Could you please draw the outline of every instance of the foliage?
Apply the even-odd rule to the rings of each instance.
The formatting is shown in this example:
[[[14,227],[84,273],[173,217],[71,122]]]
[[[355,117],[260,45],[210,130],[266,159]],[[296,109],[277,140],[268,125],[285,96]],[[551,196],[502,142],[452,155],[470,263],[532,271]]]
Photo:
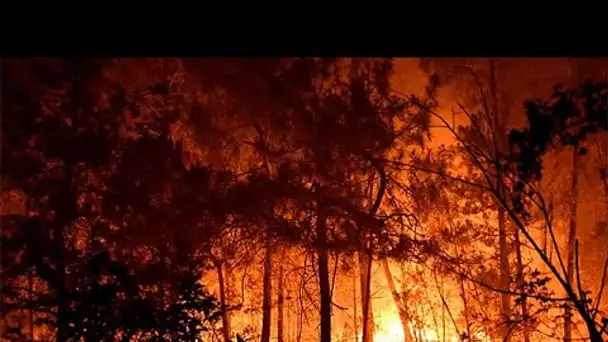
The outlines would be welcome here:
[[[437,89],[463,75],[448,72],[448,80],[432,75],[424,97],[400,96],[392,88],[393,60],[376,58],[236,58],[232,59],[149,59],[141,60],[35,59],[3,63],[2,170],[3,194],[19,194],[24,200],[26,213],[2,215],[2,318],[9,322],[3,332],[11,340],[29,339],[28,320],[58,335],[56,340],[190,341],[215,333],[216,322],[227,323],[231,311],[259,310],[255,290],[249,288],[251,308],[224,298],[219,304],[198,281],[209,271],[242,272],[242,286],[253,281],[248,273],[259,260],[260,246],[286,248],[289,262],[282,265],[294,284],[285,285],[285,297],[297,305],[299,339],[308,308],[317,310],[327,342],[329,323],[339,310],[352,314],[335,302],[334,287],[342,285],[345,260],[357,252],[384,260],[389,258],[421,268],[414,274],[404,274],[401,294],[394,295],[416,330],[426,329],[428,316],[429,278],[434,276],[443,309],[450,310],[436,276],[458,283],[463,310],[459,318],[451,317],[458,335],[472,340],[477,332],[496,338],[501,319],[514,324],[514,335],[537,328],[545,314],[564,301],[550,291],[549,277],[525,263],[506,289],[500,289],[493,214],[502,207],[533,249],[549,264],[552,281],[560,284],[591,330],[601,328],[602,312],[588,300],[588,293],[563,281],[563,273],[532,236],[530,214],[550,223],[550,212],[537,186],[542,179],[542,158],[551,150],[573,145],[584,154],[588,137],[606,129],[606,83],[586,83],[578,89],[557,88],[548,101],[534,100],[525,103],[528,128],[511,131],[508,146],[501,146],[487,106],[476,63],[467,63],[466,104],[479,109],[470,111],[458,104],[469,125],[455,128],[438,114]],[[459,139],[459,145],[429,149],[430,125],[437,118]],[[510,317],[500,317],[498,297],[505,290],[517,306]],[[310,285],[317,287],[321,300],[311,294]],[[605,229],[605,222],[597,225],[598,238]]]
[[[170,277],[175,300],[159,303],[144,287],[160,283],[163,278],[149,279],[144,274],[154,272],[155,264],[141,259],[124,257],[124,235],[133,236],[135,226],[111,216],[102,202],[128,184],[140,184],[140,179],[120,168],[122,157],[129,154],[128,146],[146,144],[139,136],[168,136],[171,117],[168,111],[160,117],[151,114],[150,107],[168,92],[168,84],[152,84],[146,89],[128,94],[118,81],[106,78],[103,71],[110,67],[105,61],[48,59],[40,60],[12,61],[3,65],[4,95],[2,125],[2,173],[6,190],[22,190],[27,202],[27,213],[23,216],[3,217],[2,252],[2,281],[3,315],[10,318],[11,313],[25,309],[35,312],[38,325],[57,330],[57,339],[61,341],[78,339],[95,340],[111,339],[118,333],[126,335],[159,333],[158,328],[171,332],[176,340],[193,340],[217,315],[216,304],[197,282],[196,260],[186,256],[188,263],[181,261]],[[151,213],[138,211],[132,196],[123,193],[126,203],[115,201],[112,205],[152,218]],[[159,191],[159,187],[137,188],[140,204],[154,200]],[[25,284],[28,277],[39,283],[35,291]],[[151,246],[139,235],[140,247]],[[25,332],[9,330],[4,332],[15,336]],[[201,171],[196,170],[189,177],[195,180]],[[141,174],[149,174],[151,164],[145,164],[149,171],[139,170]],[[124,183],[112,182],[119,174]],[[155,150],[165,155],[175,150]],[[178,162],[168,166],[178,169],[182,162]],[[183,222],[188,223],[189,216],[185,215]]]
[[[521,194],[515,196],[513,206],[520,211],[524,208],[520,203],[523,199],[522,192],[530,196],[530,190],[525,186],[529,183],[540,180],[542,176],[542,166],[541,157],[547,153],[550,148],[573,146],[579,154],[586,155],[586,148],[582,145],[583,141],[591,135],[608,130],[608,120],[606,116],[608,91],[608,84],[604,82],[594,83],[590,81],[575,89],[565,89],[558,85],[548,101],[534,100],[528,101],[525,106],[529,127],[522,130],[512,130],[510,134],[510,144],[513,151],[510,158],[514,163],[519,180],[513,184],[513,189],[516,194]]]

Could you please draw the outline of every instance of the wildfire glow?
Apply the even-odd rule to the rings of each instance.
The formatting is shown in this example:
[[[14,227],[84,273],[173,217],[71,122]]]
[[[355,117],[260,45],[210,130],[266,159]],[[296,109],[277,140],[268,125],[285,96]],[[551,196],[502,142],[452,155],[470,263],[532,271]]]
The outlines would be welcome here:
[[[404,341],[405,335],[402,325],[399,319],[396,315],[387,315],[382,317],[382,320],[374,332],[374,341],[389,342],[399,342]],[[410,325],[410,331],[414,331],[417,336],[425,341],[438,341],[440,340],[438,332],[432,329],[425,329],[416,331],[412,325]],[[457,342],[459,339],[455,336],[450,339],[448,338],[449,341]]]
[[[374,334],[374,341],[389,342],[399,342],[404,341],[405,335],[401,324],[398,319],[387,322],[388,324],[378,327],[378,330]],[[425,341],[440,341],[439,334],[435,330],[431,329],[424,329],[420,331],[416,331],[416,335],[420,338]],[[449,341],[457,342],[459,339],[456,337],[452,337]]]
[[[235,340],[237,334],[251,341],[425,342],[496,341],[507,335],[514,341],[586,340],[583,323],[607,320],[608,302],[605,248],[608,244],[608,132],[584,141],[586,153],[579,158],[572,147],[552,146],[539,161],[529,160],[513,169],[511,151],[517,136],[527,147],[537,143],[531,112],[524,99],[545,99],[554,84],[577,85],[590,67],[604,85],[608,64],[593,66],[569,60],[432,59],[405,58],[396,60],[390,82],[379,71],[366,72],[350,59],[323,62],[308,80],[309,66],[290,61],[274,63],[227,61],[212,67],[208,61],[168,61],[140,70],[132,61],[114,62],[121,66],[96,82],[91,68],[89,96],[73,96],[78,68],[65,73],[67,88],[48,89],[31,81],[46,62],[31,64],[27,85],[17,85],[7,94],[50,93],[41,100],[9,99],[6,112],[38,107],[36,121],[56,120],[49,127],[69,127],[74,132],[96,132],[102,141],[120,141],[120,145],[91,145],[97,163],[59,158],[49,142],[64,141],[63,132],[45,132],[46,124],[22,137],[9,135],[11,153],[20,158],[6,169],[9,189],[0,190],[0,219],[9,218],[9,232],[0,231],[0,241],[11,240],[9,258],[11,268],[1,303],[15,312],[0,315],[0,342],[14,330],[36,342],[71,331],[88,337],[94,328],[118,338],[178,335],[179,328],[192,334],[192,325],[168,329],[147,324],[153,320],[121,320],[126,315],[174,322],[174,312],[197,324],[204,316],[188,304],[208,297],[214,320],[204,321],[203,341]],[[65,120],[82,106],[111,108],[128,93],[134,109],[117,110],[120,129],[91,126],[99,120]],[[87,297],[107,288],[114,309],[89,312],[100,321],[125,322],[128,326],[93,325],[88,319],[76,329],[70,307],[99,310]],[[163,133],[151,134],[147,124],[141,132],[134,126],[166,105],[191,112],[156,121]],[[169,161],[148,179],[155,159],[132,162],[127,156],[149,156],[145,147],[157,146]],[[171,70],[170,82],[139,96],[139,88],[156,87],[156,69]],[[39,178],[22,177],[22,158],[37,160]],[[543,167],[543,178],[529,183],[519,166]],[[120,286],[127,284],[114,269],[128,275],[139,301],[130,301]],[[513,185],[536,189],[518,209]],[[127,194],[117,187],[133,183],[142,196],[102,196],[98,193]],[[31,251],[50,242],[61,250],[36,257]],[[20,229],[34,229],[44,223],[52,231],[26,238]],[[47,175],[61,177],[61,190],[48,189]],[[190,290],[192,276],[198,276],[205,293]],[[428,140],[417,144],[419,125],[429,132]],[[69,134],[66,147],[76,146],[82,134]],[[21,119],[4,120],[19,132],[24,131]],[[86,172],[84,177],[72,176],[71,163]],[[101,103],[85,102],[99,88]],[[17,81],[23,68],[8,69],[2,63]],[[62,100],[74,110],[59,114]],[[311,85],[319,84],[320,94],[310,96]],[[526,126],[531,134],[508,134]],[[100,84],[116,84],[118,99],[113,99],[115,91]],[[320,137],[336,127],[336,138]],[[405,104],[405,113],[390,114]],[[356,139],[343,134],[352,128]],[[170,137],[174,148],[163,147]],[[61,277],[45,274],[46,267]],[[67,71],[80,63],[66,63]],[[547,115],[538,122],[551,123]]]
[[[404,332],[402,328],[400,320],[390,320],[387,325],[379,327],[380,328],[374,334],[374,341],[398,342],[404,340]]]

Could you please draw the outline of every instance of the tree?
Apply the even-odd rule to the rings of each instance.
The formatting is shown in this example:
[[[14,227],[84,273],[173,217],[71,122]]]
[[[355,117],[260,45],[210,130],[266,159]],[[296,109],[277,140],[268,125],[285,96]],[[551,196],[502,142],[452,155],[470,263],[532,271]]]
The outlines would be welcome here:
[[[138,196],[125,196],[123,201],[108,203],[109,195],[125,190],[115,186],[117,177],[128,190],[141,183],[137,176],[120,169],[132,145],[149,147],[149,139],[138,140],[138,135],[160,134],[166,141],[170,117],[165,112],[154,121],[165,130],[157,131],[147,121],[154,110],[148,103],[167,95],[169,84],[150,83],[142,89],[127,92],[120,82],[107,77],[108,61],[47,59],[5,62],[3,105],[3,180],[8,189],[22,191],[28,204],[26,216],[10,218],[2,235],[3,253],[2,275],[3,314],[9,315],[24,308],[38,312],[36,323],[56,330],[56,340],[63,341],[81,338],[99,340],[137,336],[154,339],[168,332],[176,340],[191,340],[215,319],[215,303],[195,280],[201,264],[185,262],[183,256],[177,255],[174,260],[178,266],[171,277],[175,301],[160,303],[142,288],[146,285],[157,285],[165,279],[152,279],[145,274],[157,272],[157,265],[146,260],[150,245],[135,229],[123,222],[149,221],[155,219],[149,208],[158,198],[158,188],[145,188]],[[39,285],[34,292],[21,288],[21,279],[33,269]],[[23,335],[19,329],[4,331],[15,338]],[[192,217],[192,205],[187,213],[179,218],[183,222]],[[145,174],[152,165],[144,163],[137,171]],[[124,254],[127,246],[141,246]],[[200,176],[199,171],[190,174],[191,179]],[[189,196],[178,193],[180,200],[186,200]]]
[[[5,94],[3,104],[3,174],[8,189],[20,189],[27,198],[28,214],[25,219],[19,221],[12,231],[17,231],[20,227],[33,233],[26,241],[14,240],[14,248],[26,247],[26,257],[23,261],[9,257],[2,271],[12,281],[23,271],[35,267],[37,275],[48,285],[48,293],[42,295],[41,302],[47,303],[38,310],[47,310],[53,307],[57,308],[52,325],[57,328],[57,339],[64,342],[68,337],[70,290],[68,286],[68,269],[79,264],[78,253],[68,247],[80,216],[93,221],[97,212],[89,206],[80,209],[78,201],[87,196],[94,197],[96,188],[87,182],[86,176],[89,170],[102,170],[110,157],[118,135],[105,135],[99,128],[107,125],[117,133],[120,121],[112,110],[99,111],[96,116],[86,116],[84,112],[91,113],[96,102],[91,95],[93,78],[99,80],[99,64],[94,62],[72,62],[57,60],[29,60],[6,63],[4,74]],[[36,251],[31,248],[37,244],[41,250]],[[49,257],[50,263],[42,262]],[[18,253],[14,250],[6,252]]]
[[[322,304],[321,310],[322,330],[322,339],[329,338],[329,331],[322,328],[329,326],[330,305],[326,251],[328,247],[341,245],[339,227],[328,228],[324,220],[347,220],[345,229],[354,224],[355,231],[345,231],[348,242],[375,238],[378,221],[373,218],[378,212],[387,184],[386,172],[380,164],[381,157],[396,141],[407,142],[414,140],[424,129],[424,121],[413,119],[404,110],[406,105],[395,98],[388,97],[387,78],[390,73],[390,61],[353,61],[345,67],[350,68],[345,82],[328,78],[327,90],[314,93],[310,107],[316,109],[303,117],[306,130],[298,130],[311,135],[300,137],[305,139],[304,159],[300,164],[300,172],[306,171],[301,167],[312,161],[313,190],[317,213],[316,231],[319,247],[319,270]],[[379,189],[373,201],[349,203],[347,195],[358,199],[367,197],[356,184],[362,174],[356,170],[363,170],[372,175],[369,182],[377,182],[374,178],[380,177]],[[364,336],[369,336],[370,325],[365,313],[369,314],[369,293],[363,293]],[[378,246],[355,246],[369,256]],[[403,125],[401,132],[392,126],[395,120],[400,120]],[[368,288],[369,276],[363,276],[362,288]],[[339,78],[339,62],[331,71]],[[369,271],[371,265],[371,261],[363,266]],[[354,183],[350,184],[344,180],[354,179]],[[359,138],[355,142],[350,136]],[[325,67],[332,67],[333,62]],[[313,61],[307,61],[311,66]],[[371,233],[366,239],[367,232]]]
[[[550,269],[552,274],[566,293],[568,300],[574,307],[585,323],[592,341],[601,341],[603,332],[602,323],[597,323],[588,305],[588,297],[579,282],[577,292],[574,282],[569,282],[565,275],[567,271],[561,262],[558,266],[552,262],[529,231],[526,223],[529,211],[532,206],[544,214],[548,230],[552,231],[551,221],[548,216],[548,208],[540,192],[534,188],[534,184],[542,177],[542,164],[540,159],[551,144],[556,142],[566,146],[576,144],[590,134],[606,129],[605,106],[606,83],[588,83],[579,89],[566,91],[558,89],[553,95],[550,101],[545,102],[539,100],[526,103],[526,112],[530,128],[521,131],[513,130],[510,136],[512,151],[508,157],[494,161],[512,178],[509,192],[501,196],[491,182],[491,174],[482,164],[483,157],[475,149],[473,145],[462,139],[439,114],[434,113],[454,134],[469,156],[473,158],[476,166],[486,180],[486,184],[473,184],[482,187],[495,196],[510,218],[531,245],[536,253]],[[514,160],[515,167],[509,168],[509,160]]]
[[[475,116],[474,124],[461,132],[462,136],[478,151],[484,151],[484,165],[488,170],[493,168],[492,177],[499,192],[504,192],[502,184],[506,181],[498,164],[492,164],[491,160],[498,160],[507,148],[507,132],[505,128],[509,120],[508,114],[509,108],[505,105],[506,99],[499,90],[499,79],[495,60],[491,59],[485,60],[480,59],[473,61],[430,61],[430,64],[437,64],[434,69],[439,70],[444,80],[449,78],[466,77],[461,83],[468,84],[466,88],[470,93],[465,95],[465,102],[458,102],[461,112],[469,118]],[[508,293],[510,276],[508,235],[506,218],[504,209],[497,202],[494,208],[497,214],[498,246],[500,277],[500,287],[502,291],[500,295],[502,335],[503,340],[509,341],[512,331],[511,321],[512,317],[510,298]],[[470,112],[471,107],[480,108],[478,113]],[[487,86],[482,82],[485,77]],[[454,109],[452,113],[454,121]],[[515,246],[517,251],[520,247]]]
[[[238,146],[246,142],[250,143],[243,145],[251,147],[246,153],[259,156],[262,169],[266,171],[268,176],[272,176],[275,166],[269,160],[266,152],[270,148],[267,135],[275,128],[281,128],[276,125],[276,114],[272,110],[276,101],[272,97],[268,88],[269,84],[268,80],[277,72],[283,63],[282,59],[228,59],[223,61],[215,60],[199,60],[187,61],[185,64],[196,83],[201,84],[205,94],[210,100],[201,107],[204,111],[200,111],[189,117],[190,121],[188,125],[199,139],[203,139],[209,135],[207,129],[210,123],[215,124],[228,132],[229,127],[233,128],[229,134],[216,136],[221,143],[219,148],[209,140],[201,141],[203,149],[207,150],[211,147],[221,154],[226,154],[225,150],[231,146]],[[264,272],[262,330],[262,341],[269,341],[271,325],[272,271],[272,234],[265,234],[267,238],[264,266]],[[241,125],[245,122],[245,129],[235,129],[235,125]],[[223,89],[224,96],[218,95],[218,89]],[[220,111],[226,118],[220,120]],[[267,115],[270,107],[271,113]],[[268,213],[268,208],[263,210]]]
[[[519,193],[525,189],[524,181],[539,179],[542,175],[540,157],[548,148],[552,144],[556,142],[561,145],[574,147],[573,161],[574,160],[571,192],[577,194],[578,162],[579,154],[585,154],[586,150],[580,145],[588,136],[607,129],[606,106],[606,83],[596,83],[588,82],[577,89],[563,90],[558,87],[548,102],[532,101],[527,103],[527,113],[530,126],[528,130],[512,132],[511,137],[512,144],[518,147],[515,153],[517,164],[517,170],[521,173],[523,180],[517,184]],[[578,243],[576,237],[576,197],[574,197],[569,231],[567,268],[560,273],[555,266],[552,270],[564,288],[570,300],[587,326],[590,338],[594,341],[600,341],[605,325],[598,325],[594,320],[595,314],[589,306],[587,294],[583,291],[578,272],[574,267],[578,262]],[[565,339],[571,338],[570,317],[570,305],[566,304],[565,331]],[[521,198],[516,198],[513,205],[521,205]],[[575,283],[574,278],[576,274],[578,290],[574,289]],[[533,147],[532,151],[522,151],[528,147]]]
[[[245,123],[245,133],[258,156],[259,171],[251,170],[262,183],[250,183],[262,197],[251,201],[258,212],[271,214],[279,203],[292,208],[291,223],[277,216],[268,228],[287,241],[296,241],[307,249],[315,251],[319,278],[321,325],[323,339],[330,339],[331,313],[331,289],[328,260],[328,254],[331,249],[360,250],[367,255],[383,248],[378,244],[367,246],[358,243],[383,237],[374,231],[382,224],[373,216],[378,216],[388,180],[379,180],[386,171],[381,164],[382,156],[398,144],[409,145],[417,143],[424,131],[423,115],[406,111],[404,102],[388,95],[388,78],[391,72],[391,62],[382,60],[293,59],[278,61],[253,62],[238,65],[233,69],[252,76],[241,84],[228,81],[229,77],[215,76],[231,99],[247,104],[231,113],[236,121]],[[356,184],[362,180],[381,189],[370,202],[368,193]],[[267,179],[259,175],[266,168]],[[363,276],[363,284],[369,281],[369,277]],[[356,245],[347,247],[353,241]]]

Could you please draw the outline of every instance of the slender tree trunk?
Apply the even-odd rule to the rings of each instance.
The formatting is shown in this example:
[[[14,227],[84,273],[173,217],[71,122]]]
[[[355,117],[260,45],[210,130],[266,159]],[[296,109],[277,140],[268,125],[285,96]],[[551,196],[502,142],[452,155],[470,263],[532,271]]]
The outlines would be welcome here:
[[[373,342],[374,327],[373,312],[371,297],[371,269],[372,263],[371,256],[361,251],[359,254],[360,275],[361,283],[361,292],[363,323],[363,327],[362,342]]]
[[[549,196],[549,202],[548,217],[544,223],[543,231],[544,231],[543,247],[543,251],[546,256],[550,262],[552,262],[553,250],[553,245],[549,243],[549,227],[553,227],[553,209],[554,205],[552,196]],[[543,272],[548,272],[549,270],[546,264],[543,263],[542,268]],[[514,228],[518,231],[517,227]]]
[[[28,273],[28,284],[29,296],[28,294],[30,308],[29,309],[29,332],[30,340],[34,342],[35,334],[35,328],[34,324],[35,320],[35,316],[34,309],[32,304],[34,299],[34,271],[32,267]]]
[[[358,315],[357,298],[357,294],[356,287],[357,279],[360,279],[355,269],[353,276],[353,308],[354,306],[353,322],[355,337],[355,342],[358,342],[359,336],[358,338],[359,333],[358,324]],[[357,264],[356,259],[353,258],[353,264]]]
[[[507,240],[505,210],[500,206],[498,215],[499,235],[500,263],[500,285],[502,290],[508,291],[509,287],[509,274],[508,245]],[[503,335],[503,340],[506,341],[510,340],[509,336],[510,334],[510,322],[511,312],[509,295],[506,293],[501,293],[501,308],[503,319],[505,319],[507,323],[505,325]]]
[[[320,317],[321,321],[320,342],[331,342],[331,294],[329,278],[328,255],[327,245],[326,218],[321,208],[317,218],[317,237],[319,241],[318,260],[319,285],[321,305],[320,308]]]
[[[437,316],[435,308],[432,306],[431,305],[431,310],[434,327],[435,331],[437,335],[437,340],[433,341],[435,342],[438,342],[440,330],[437,318]],[[428,291],[428,289],[426,288],[424,289]]]
[[[58,278],[56,292],[58,307],[57,306],[56,325],[57,331],[56,336],[57,342],[64,342],[68,340],[68,318],[66,275],[66,266],[65,262],[66,246],[65,235],[64,229],[69,226],[76,216],[76,204],[77,198],[74,190],[73,177],[73,170],[74,160],[69,152],[64,161],[64,178],[60,194],[61,202],[58,206],[53,226],[53,236],[56,247],[58,251],[57,256],[57,268]],[[76,135],[83,97],[82,98],[81,76],[79,72],[80,66],[79,60],[75,60],[70,63],[73,69],[72,90],[72,106],[69,114],[72,127],[71,137],[74,142]]]
[[[373,310],[370,295],[371,297],[371,272],[373,260],[371,252],[373,247],[369,244],[367,254],[359,253],[361,272],[366,271],[362,275],[362,280],[361,293],[363,304],[363,342],[373,342]],[[369,215],[375,216],[380,208],[386,189],[387,179],[383,164],[371,156],[369,160],[380,176],[380,181],[377,193],[372,205],[369,210]],[[373,192],[373,178],[369,178],[369,183],[370,199]]]
[[[469,339],[472,339],[470,328],[470,323],[468,305],[465,288],[464,285],[464,278],[462,277],[461,276],[460,281],[461,297],[463,305],[463,310],[466,327],[466,329],[467,335]]]
[[[232,320],[233,316],[230,307],[233,304],[236,297],[236,293],[234,288],[235,280],[235,275],[231,266],[229,262],[224,265],[224,278],[226,297],[226,305],[228,309],[227,313],[228,321],[230,324],[230,336],[232,337],[234,334],[232,330]]]
[[[548,225],[546,222],[543,228],[543,253],[545,253],[547,255],[548,250],[547,245],[548,247],[549,237],[549,232]],[[517,231],[519,231],[518,229]],[[517,230],[517,227],[516,228]]]
[[[216,265],[218,276],[219,287],[220,297],[220,306],[222,313],[222,330],[224,342],[228,342],[231,341],[231,334],[230,319],[229,314],[227,308],[227,300],[226,285],[223,272],[224,268],[223,263],[219,262]]]
[[[493,122],[492,127],[495,150],[495,157],[498,158],[502,152],[505,138],[504,121],[499,112],[498,106],[497,91],[494,61],[490,59],[489,63],[490,67],[490,89],[493,109],[492,118]],[[500,256],[500,286],[503,291],[507,291],[509,287],[509,270],[508,249],[505,211],[502,205],[498,205],[499,252]],[[506,322],[503,329],[503,341],[508,342],[511,329],[510,316],[511,318],[510,299],[508,293],[501,293],[501,313]],[[496,166],[496,186],[499,197],[503,197],[504,194],[502,174],[498,163]]]
[[[272,281],[272,250],[270,242],[269,242],[266,248],[265,258],[264,265],[263,288],[263,314],[262,329],[261,342],[269,342],[270,340],[271,319]]]
[[[277,342],[284,342],[284,268],[282,262],[279,267],[278,284],[278,306],[277,329]]]
[[[267,241],[264,265],[263,288],[263,316],[262,329],[261,342],[270,342],[271,322],[271,318],[272,312],[271,308],[272,292],[272,242],[269,234]],[[263,155],[269,178],[274,180],[274,170],[271,165],[267,154]],[[265,141],[263,133],[261,129],[259,129],[260,137],[260,141]]]
[[[303,296],[302,294],[304,285],[305,270],[304,272],[300,278],[300,283],[298,289],[298,309],[297,332],[297,336],[296,340],[297,342],[301,342],[303,326],[303,317],[304,313]]]
[[[386,279],[393,298],[393,300],[397,308],[404,333],[404,342],[409,342],[413,341],[412,335],[409,326],[409,322],[407,312],[407,302],[401,299],[397,290],[390,270],[390,266],[387,259],[383,258],[382,260],[382,264]]]
[[[517,269],[517,273],[518,283],[520,287],[524,285],[525,281],[524,277],[523,262],[521,250],[521,244],[520,240],[519,231],[515,226],[514,232],[516,247]],[[527,325],[528,315],[528,311],[527,300],[525,296],[521,299],[521,313],[523,322],[524,342],[530,342],[530,332]]]
[[[579,157],[577,153],[577,147],[575,146],[573,154],[573,162],[571,188],[572,201],[571,202],[571,212],[568,237],[567,256],[567,281],[573,289],[575,288],[573,283],[575,258],[574,248],[577,234],[577,219],[578,197],[578,181],[579,161]],[[572,335],[572,307],[567,303],[565,304],[564,321],[564,341],[571,341]]]
[[[446,340],[446,333],[445,314],[445,306],[443,305],[441,305],[441,309],[442,325],[442,342],[445,342]],[[443,286],[443,277],[441,283],[441,289]]]
[[[289,287],[287,287],[286,290],[286,296],[285,296],[288,301],[286,307],[286,329],[287,333],[286,333],[288,342],[289,341],[293,341],[293,332],[294,332],[293,328],[292,315],[293,305],[293,301],[289,301],[290,296]]]
[[[373,309],[370,292],[372,260],[371,255],[364,252],[359,252],[359,261],[360,281],[362,308],[362,342],[373,342],[374,326]],[[373,191],[374,187],[373,178],[368,178],[368,186],[367,190],[370,201],[373,197]],[[373,216],[378,208],[370,208],[370,212]],[[371,245],[367,247],[371,249]]]

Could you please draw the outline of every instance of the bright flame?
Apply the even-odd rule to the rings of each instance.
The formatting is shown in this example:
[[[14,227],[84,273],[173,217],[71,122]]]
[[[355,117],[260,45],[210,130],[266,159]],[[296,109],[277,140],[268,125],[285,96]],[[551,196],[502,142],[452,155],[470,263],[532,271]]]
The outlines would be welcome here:
[[[374,341],[385,342],[399,342],[404,341],[405,335],[401,322],[396,315],[384,315],[378,323],[379,323],[374,332]],[[409,328],[413,335],[414,340],[422,338],[422,340],[430,342],[440,341],[439,332],[433,329],[424,329],[420,330],[415,328],[413,324],[409,324]],[[482,334],[478,333],[476,337],[478,341],[489,342],[490,340]],[[449,333],[446,340],[452,342],[458,342],[459,338]],[[359,334],[359,338],[361,338],[361,334]]]
[[[400,342],[404,340],[404,332],[402,328],[401,322],[397,320],[390,320],[388,325],[379,327],[374,333],[374,340],[377,341],[396,342]]]
[[[374,334],[374,340],[382,342],[399,342],[404,341],[404,332],[401,323],[398,321],[391,321],[390,323],[384,326],[378,327]],[[431,329],[424,329],[420,331],[416,331],[416,335],[422,337],[424,341],[439,341],[439,335],[435,330]],[[452,341],[457,342],[458,338],[452,336]],[[410,329],[413,330],[411,326]]]
[[[423,337],[425,341],[439,341],[439,338],[437,332],[433,330],[425,329],[424,331],[423,329],[420,333]]]

